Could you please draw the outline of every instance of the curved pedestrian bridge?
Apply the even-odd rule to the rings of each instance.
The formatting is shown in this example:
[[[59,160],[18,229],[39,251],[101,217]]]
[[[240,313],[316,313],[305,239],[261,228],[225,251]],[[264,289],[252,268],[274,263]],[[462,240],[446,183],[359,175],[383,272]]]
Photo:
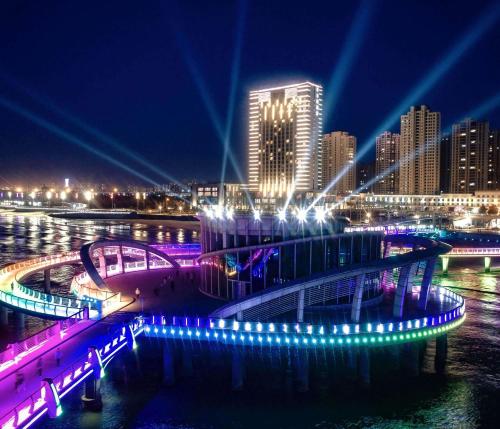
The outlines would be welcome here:
[[[135,276],[137,271],[150,271],[149,276],[161,268],[180,274],[183,266],[193,267],[196,256],[192,249],[175,249],[175,255],[168,255],[168,251],[130,242],[102,242],[90,243],[77,252],[33,259],[4,267],[0,272],[1,301],[15,309],[59,319],[55,333],[15,345],[0,355],[0,395],[10,398],[0,404],[0,429],[28,427],[45,414],[54,419],[62,412],[61,399],[80,383],[85,383],[84,405],[99,407],[100,399],[99,383],[111,358],[128,346],[132,351],[136,346],[136,338],[141,335],[158,337],[164,343],[163,360],[164,377],[171,377],[175,368],[173,348],[180,348],[187,359],[192,355],[192,349],[204,344],[217,344],[225,347],[208,348],[210,354],[222,349],[232,354],[233,388],[241,388],[243,381],[244,350],[259,349],[263,354],[286,348],[296,355],[297,370],[302,381],[307,380],[307,350],[319,348],[348,350],[351,356],[360,355],[362,374],[369,374],[369,350],[436,339],[436,359],[446,357],[446,333],[465,320],[465,303],[462,297],[452,291],[431,285],[436,259],[450,251],[450,246],[426,238],[403,235],[391,235],[384,239],[383,258],[360,264],[354,264],[274,285],[263,290],[240,297],[197,317],[191,301],[197,302],[203,297],[214,305],[217,301],[198,293],[192,296],[182,295],[183,291],[167,288],[165,302],[155,296],[141,309],[129,305],[127,312],[118,310],[129,303],[122,299],[119,289],[112,290],[109,278],[121,275]],[[79,264],[86,270],[72,280],[74,296],[65,300],[52,293],[29,290],[21,282],[33,273],[66,264]],[[189,309],[189,313],[176,316],[169,312],[170,303],[178,294],[181,298],[180,308]],[[391,246],[409,245],[411,251],[390,257]],[[149,306],[162,301],[164,310],[151,316]],[[180,276],[184,283],[179,290],[193,284],[193,277]],[[17,379],[23,373],[22,383]]]
[[[120,291],[111,291],[105,280],[113,276],[139,271],[172,268],[178,269],[182,266],[193,266],[193,253],[197,250],[191,246],[183,253],[179,245],[174,246],[175,257],[168,255],[168,246],[163,246],[164,251],[138,242],[122,241],[98,241],[83,246],[81,250],[57,255],[51,255],[27,260],[8,265],[0,270],[0,302],[17,310],[44,317],[63,318],[74,316],[84,309],[89,312],[90,318],[100,318],[117,310],[131,301],[123,299]],[[73,278],[70,289],[73,295],[61,296],[47,288],[45,292],[35,290],[24,285],[23,280],[40,271],[45,272],[46,280],[50,286],[50,270],[60,267],[66,265],[76,265],[82,268],[83,272]]]

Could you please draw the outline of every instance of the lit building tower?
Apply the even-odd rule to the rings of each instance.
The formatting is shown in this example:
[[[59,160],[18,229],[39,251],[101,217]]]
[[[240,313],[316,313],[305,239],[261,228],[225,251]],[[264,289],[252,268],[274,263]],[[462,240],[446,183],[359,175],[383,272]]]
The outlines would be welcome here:
[[[450,191],[453,193],[471,193],[475,191],[487,189],[488,173],[488,153],[489,123],[485,121],[478,121],[471,119],[467,119],[452,126],[451,147],[451,160]]]
[[[487,188],[490,190],[496,190],[500,189],[500,130],[490,130],[489,134],[488,145],[488,175]]]
[[[377,180],[374,186],[375,192],[377,194],[399,194],[399,171],[396,167],[399,157],[400,135],[389,131],[385,131],[376,138],[376,153],[375,172]],[[390,173],[384,175],[390,168]]]
[[[440,153],[439,149],[440,137],[440,112],[431,112],[427,106],[423,105],[418,107],[412,106],[409,112],[401,116],[399,163],[399,194],[439,194],[439,183]]]
[[[295,84],[251,91],[249,95],[249,190],[257,192],[266,197],[285,197],[296,191],[307,191],[321,189],[321,144],[322,122],[322,86],[309,82]]]
[[[339,194],[348,194],[353,192],[356,188],[356,168],[354,164],[354,160],[356,153],[356,137],[351,135],[347,132],[339,131],[335,131],[323,136],[322,148],[323,162],[322,160],[323,178],[323,184],[326,186],[335,179],[336,182],[329,192]],[[348,163],[351,167],[344,173],[345,168]],[[341,177],[336,176],[341,175]]]

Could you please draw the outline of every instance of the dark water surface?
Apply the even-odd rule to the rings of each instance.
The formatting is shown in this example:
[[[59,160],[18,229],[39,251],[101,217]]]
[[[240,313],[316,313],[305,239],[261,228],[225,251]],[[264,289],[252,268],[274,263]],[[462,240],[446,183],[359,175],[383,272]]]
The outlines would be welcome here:
[[[141,339],[137,353],[124,352],[110,364],[102,386],[104,405],[102,413],[83,411],[80,403],[81,387],[63,399],[64,414],[56,420],[43,419],[38,426],[44,428],[173,428],[177,429],[234,428],[357,428],[498,427],[500,410],[500,271],[482,275],[482,260],[467,260],[462,263],[452,259],[449,277],[435,276],[434,283],[453,288],[466,298],[467,318],[464,324],[448,335],[448,363],[445,376],[434,372],[432,343],[426,350],[421,377],[412,379],[387,370],[393,364],[382,355],[372,360],[374,370],[371,387],[362,390],[355,380],[349,380],[333,368],[332,359],[326,360],[318,351],[317,362],[311,364],[310,393],[297,394],[287,381],[286,372],[279,370],[281,357],[255,359],[256,363],[247,372],[248,384],[243,392],[233,393],[230,388],[230,366],[224,361],[211,362],[208,352],[195,355],[195,376],[180,378],[175,387],[165,388],[161,382],[162,366],[160,345],[154,339]],[[132,238],[150,242],[189,242],[198,240],[198,232],[138,223],[127,223],[53,220],[43,216],[22,216],[0,215],[0,263],[37,255],[79,248],[84,242],[102,237],[115,238]],[[57,280],[63,283],[73,273],[65,273]],[[341,359],[342,355],[334,355],[333,359]]]

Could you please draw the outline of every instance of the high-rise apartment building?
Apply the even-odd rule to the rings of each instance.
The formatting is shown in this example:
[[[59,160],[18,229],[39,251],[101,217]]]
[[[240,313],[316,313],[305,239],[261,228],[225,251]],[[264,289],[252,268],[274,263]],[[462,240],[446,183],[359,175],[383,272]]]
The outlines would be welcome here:
[[[452,126],[451,150],[451,160],[450,191],[453,193],[471,193],[480,190],[486,190],[488,179],[488,153],[489,123],[485,121],[478,121],[471,119],[466,119]]]
[[[357,191],[365,193],[373,191],[373,182],[375,171],[375,163],[371,162],[369,163],[365,163],[361,164],[357,163],[356,168],[357,175],[356,186]]]
[[[487,188],[490,190],[500,190],[500,130],[489,130],[488,149],[488,173]]]
[[[335,131],[323,136],[322,147],[322,161],[323,183],[325,187],[335,179],[335,183],[332,187],[329,192],[339,194],[348,194],[353,192],[356,188],[356,168],[354,164],[354,160],[356,153],[356,137],[351,135],[347,132],[339,131]]]
[[[450,193],[451,160],[451,137],[449,133],[442,135],[440,146],[440,191],[443,193]]]
[[[389,131],[385,131],[376,138],[376,149],[375,172],[377,180],[374,186],[375,193],[380,194],[399,194],[399,170],[397,167],[397,163],[399,160],[400,135]]]
[[[415,194],[426,195],[439,193],[439,181],[440,153],[439,149],[441,120],[439,112],[431,112],[427,106],[423,105],[418,107],[412,106],[409,112],[401,116],[400,141],[399,159],[400,163],[399,172],[399,194]]]
[[[301,83],[251,91],[249,95],[249,189],[267,197],[286,197],[295,191],[307,191],[320,189],[322,176],[321,150],[323,95],[322,86],[309,82]]]

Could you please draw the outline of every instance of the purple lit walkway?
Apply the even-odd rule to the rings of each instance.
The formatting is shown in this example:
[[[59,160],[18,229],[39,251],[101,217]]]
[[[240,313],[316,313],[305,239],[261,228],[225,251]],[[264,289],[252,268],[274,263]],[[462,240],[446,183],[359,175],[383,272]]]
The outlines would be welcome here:
[[[10,368],[0,375],[0,418],[40,388],[41,380],[46,377],[54,378],[73,363],[86,354],[90,346],[100,346],[111,329],[132,319],[136,313],[142,311],[143,306],[146,313],[165,312],[169,314],[197,314],[205,316],[221,303],[205,296],[198,291],[199,269],[181,269],[177,278],[173,270],[165,269],[150,271],[134,272],[108,279],[108,284],[113,291],[120,291],[125,298],[134,297],[136,287],[141,289],[141,300],[136,300],[130,304],[124,303],[124,307],[119,311],[98,321],[88,320],[81,321],[70,328],[67,335],[61,342],[55,341],[48,343],[33,353],[18,365]],[[16,388],[16,373],[22,373],[25,380],[21,388]],[[56,360],[56,351],[60,347],[61,361],[58,367]],[[42,376],[38,375],[39,358],[42,353]],[[172,290],[170,277],[175,282]],[[165,278],[169,279],[164,283]]]

